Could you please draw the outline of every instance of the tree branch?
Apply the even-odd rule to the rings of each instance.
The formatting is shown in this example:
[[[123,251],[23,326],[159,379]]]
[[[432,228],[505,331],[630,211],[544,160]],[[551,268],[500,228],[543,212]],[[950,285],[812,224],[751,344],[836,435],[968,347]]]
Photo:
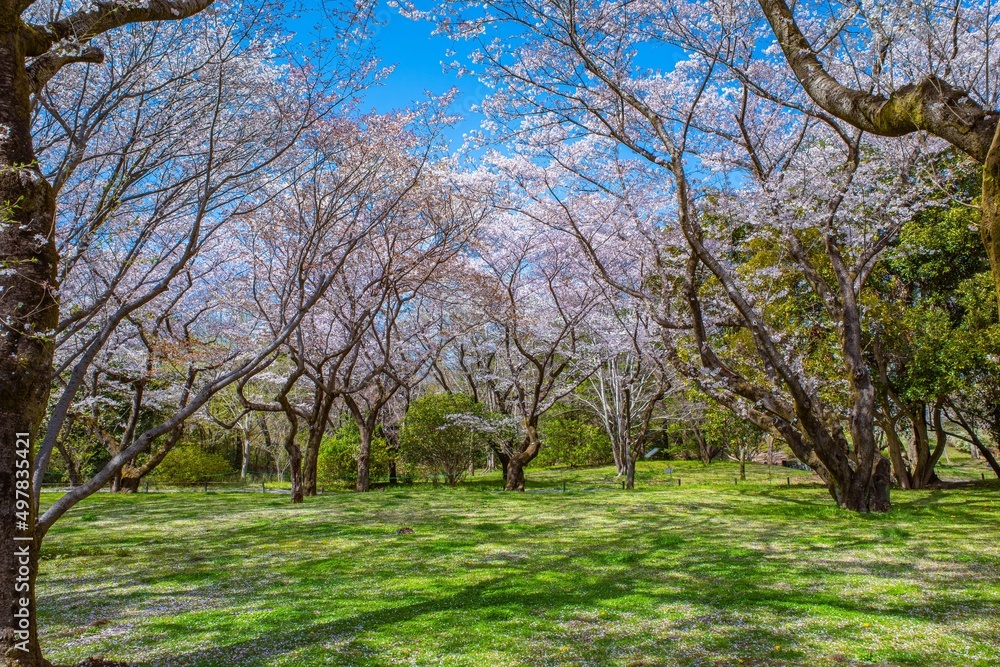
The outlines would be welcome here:
[[[901,136],[920,130],[925,130],[949,142],[981,163],[985,162],[998,121],[998,113],[983,108],[968,97],[967,93],[932,75],[916,83],[900,87],[888,97],[856,90],[841,84],[826,71],[809,42],[798,26],[786,0],[758,0],[792,71],[812,100],[824,110],[864,131],[881,136]]]

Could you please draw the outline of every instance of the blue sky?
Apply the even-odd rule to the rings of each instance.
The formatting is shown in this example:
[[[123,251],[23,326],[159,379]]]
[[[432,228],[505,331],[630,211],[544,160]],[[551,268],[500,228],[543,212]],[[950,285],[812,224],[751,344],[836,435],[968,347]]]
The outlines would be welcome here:
[[[377,52],[383,66],[394,65],[394,70],[387,80],[364,94],[362,108],[385,112],[403,108],[414,102],[426,99],[428,92],[439,96],[454,87],[460,89],[460,95],[451,111],[466,118],[455,129],[450,138],[455,149],[460,144],[462,134],[477,129],[482,118],[472,112],[472,106],[479,103],[487,93],[486,88],[472,76],[458,77],[454,71],[444,71],[442,63],[462,59],[468,64],[463,54],[468,52],[468,45],[458,44],[444,36],[432,36],[434,25],[428,22],[414,21],[400,16],[398,10],[388,6],[387,0],[379,0],[378,15],[380,26],[374,36]],[[309,6],[318,7],[319,0],[305,0],[307,14],[298,23],[307,23]],[[459,55],[449,54],[449,50],[460,51]],[[346,0],[331,0],[338,3]]]
[[[382,112],[397,110],[426,99],[427,94],[442,95],[454,87],[459,90],[459,96],[450,111],[465,118],[448,135],[453,150],[461,146],[463,134],[476,130],[484,118],[472,110],[488,95],[488,88],[473,76],[459,76],[451,69],[445,69],[442,64],[458,61],[467,66],[472,45],[466,42],[457,42],[441,35],[432,35],[435,26],[431,22],[410,20],[400,15],[398,9],[389,6],[388,0],[377,0],[377,28],[372,36],[382,66],[394,66],[392,74],[378,86],[366,91],[361,109]],[[675,47],[661,43],[643,44],[634,61],[635,66],[657,70],[670,70],[684,54]],[[323,21],[321,9],[323,2],[342,5],[355,0],[301,0],[302,15],[288,26],[302,38],[313,31],[309,28]],[[418,8],[428,8],[433,3],[417,1]]]

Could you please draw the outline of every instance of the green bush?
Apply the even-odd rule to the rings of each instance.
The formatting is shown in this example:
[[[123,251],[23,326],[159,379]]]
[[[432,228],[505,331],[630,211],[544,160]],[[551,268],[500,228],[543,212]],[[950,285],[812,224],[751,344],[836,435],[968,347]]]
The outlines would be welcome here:
[[[468,471],[470,463],[478,459],[484,449],[484,437],[473,430],[472,423],[478,423],[483,413],[482,406],[476,404],[468,395],[460,394],[437,393],[424,396],[414,401],[407,410],[400,438],[400,450],[407,461],[434,474],[444,475],[453,487]]]
[[[228,461],[221,455],[203,451],[196,443],[184,443],[171,450],[156,469],[155,474],[157,481],[168,484],[181,486],[197,484],[207,479],[229,474],[233,471]]]
[[[320,448],[317,464],[317,481],[324,486],[354,486],[357,475],[357,459],[360,448],[360,433],[354,420],[347,420],[334,433],[324,436]],[[390,455],[385,438],[375,436],[372,441],[369,474],[371,481],[388,480]]]
[[[570,412],[554,413],[542,421],[541,426],[543,445],[536,460],[536,465],[547,466],[561,465],[572,467],[579,467],[605,465],[613,461],[610,439],[600,427],[574,417]]]

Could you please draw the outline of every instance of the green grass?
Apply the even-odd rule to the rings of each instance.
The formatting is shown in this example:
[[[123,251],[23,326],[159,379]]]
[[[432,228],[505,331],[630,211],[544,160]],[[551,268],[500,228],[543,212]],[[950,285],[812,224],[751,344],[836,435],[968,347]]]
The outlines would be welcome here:
[[[636,493],[615,489],[613,471],[528,470],[530,487],[553,489],[568,481],[569,492],[501,494],[494,474],[454,490],[423,485],[366,494],[330,493],[293,507],[284,495],[192,492],[93,497],[68,513],[46,539],[38,589],[43,648],[54,663],[73,663],[95,653],[143,665],[294,666],[483,665],[607,666],[714,665],[1000,665],[1000,484],[926,492],[894,492],[891,514],[862,516],[836,510],[825,491],[794,471],[751,469],[753,483],[735,485],[735,464],[642,463]]]

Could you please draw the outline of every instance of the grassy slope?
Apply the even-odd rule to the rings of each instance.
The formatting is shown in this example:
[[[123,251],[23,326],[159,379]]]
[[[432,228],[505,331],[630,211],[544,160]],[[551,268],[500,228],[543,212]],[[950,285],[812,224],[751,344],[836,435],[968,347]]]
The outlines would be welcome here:
[[[570,479],[570,493],[499,494],[497,477],[476,477],[477,483],[455,490],[425,486],[367,494],[327,494],[294,508],[280,495],[191,493],[94,497],[70,512],[47,537],[39,585],[43,644],[50,659],[69,663],[97,653],[143,665],[348,665],[352,666],[413,665],[823,665],[860,664],[985,666],[1000,664],[1000,487],[995,483],[970,489],[894,494],[895,510],[886,516],[859,516],[836,510],[825,492],[795,471],[773,471],[775,484],[734,485],[735,465],[642,463],[639,492],[616,491],[610,471],[529,471],[536,486],[553,488]],[[957,460],[953,477],[968,476],[979,469]],[[669,465],[683,484],[670,486],[663,470]],[[767,469],[755,466],[750,478],[764,482]],[[396,535],[406,525],[416,532]]]

